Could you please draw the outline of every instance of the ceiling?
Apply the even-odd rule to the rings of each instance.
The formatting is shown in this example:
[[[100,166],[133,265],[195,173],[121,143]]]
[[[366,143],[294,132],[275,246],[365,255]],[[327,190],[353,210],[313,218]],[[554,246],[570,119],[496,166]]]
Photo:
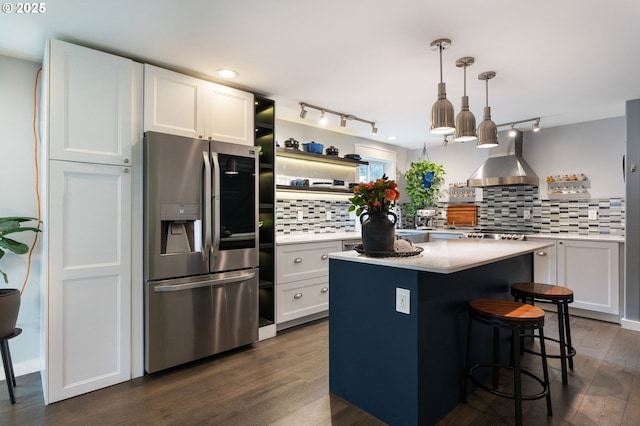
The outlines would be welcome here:
[[[307,1],[295,0],[135,0],[68,0],[45,3],[46,11],[39,15],[0,13],[0,54],[41,62],[46,38],[59,38],[200,76],[213,76],[219,68],[231,68],[239,72],[239,77],[225,84],[262,94],[276,100],[277,118],[315,126],[320,113],[311,109],[305,120],[299,119],[300,101],[374,121],[379,130],[376,136],[370,135],[371,125],[350,120],[344,128],[339,127],[339,117],[330,116],[329,129],[414,149],[442,143],[443,137],[429,133],[431,105],[436,101],[439,78],[439,54],[429,48],[433,39],[450,38],[453,45],[443,52],[443,76],[447,86],[447,96],[458,112],[463,89],[463,70],[454,64],[462,56],[475,56],[475,63],[467,69],[467,95],[479,125],[485,101],[485,83],[476,79],[479,72],[496,71],[496,78],[489,81],[489,101],[493,121],[499,124],[541,116],[541,128],[624,115],[624,101],[640,97],[638,41],[640,37],[640,2],[636,0],[593,1],[575,0],[539,0],[534,2],[507,0],[398,0],[394,1],[340,0]],[[532,123],[524,123],[520,128],[525,131]],[[388,136],[398,137],[389,143]]]

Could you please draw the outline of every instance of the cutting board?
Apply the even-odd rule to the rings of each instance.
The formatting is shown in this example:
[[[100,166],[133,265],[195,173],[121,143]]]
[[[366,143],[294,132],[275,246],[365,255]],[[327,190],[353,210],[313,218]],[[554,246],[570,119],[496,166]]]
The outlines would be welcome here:
[[[447,225],[452,226],[475,226],[477,223],[477,204],[450,204],[447,208]]]

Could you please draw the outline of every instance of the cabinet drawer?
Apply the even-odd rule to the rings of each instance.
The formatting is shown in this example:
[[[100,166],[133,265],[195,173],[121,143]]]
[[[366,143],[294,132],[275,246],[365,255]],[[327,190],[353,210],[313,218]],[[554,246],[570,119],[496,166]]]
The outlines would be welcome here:
[[[283,245],[277,246],[277,276],[276,281],[278,284],[301,280],[321,276],[327,277],[329,261],[328,258],[328,253],[341,251],[341,241],[329,241],[331,242],[310,243]]]
[[[318,277],[312,279],[284,284],[277,285],[276,308],[277,315],[276,318],[277,323],[281,323],[310,315],[316,313],[329,310],[329,285],[327,277]]]

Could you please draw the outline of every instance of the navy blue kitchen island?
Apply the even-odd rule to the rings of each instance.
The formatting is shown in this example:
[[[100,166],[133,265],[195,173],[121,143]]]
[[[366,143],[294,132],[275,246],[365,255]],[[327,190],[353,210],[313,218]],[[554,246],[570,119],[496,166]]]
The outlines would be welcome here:
[[[508,288],[512,282],[532,280],[532,252],[549,245],[543,242],[510,241],[450,240],[421,244],[425,251],[419,256],[407,258],[372,258],[352,252],[332,253],[330,257],[329,384],[330,392],[391,425],[430,425],[435,423],[461,402],[466,340],[468,301],[477,298],[511,299]],[[474,355],[485,360],[491,359],[491,330],[474,330]],[[396,311],[396,288],[409,290],[409,314]]]

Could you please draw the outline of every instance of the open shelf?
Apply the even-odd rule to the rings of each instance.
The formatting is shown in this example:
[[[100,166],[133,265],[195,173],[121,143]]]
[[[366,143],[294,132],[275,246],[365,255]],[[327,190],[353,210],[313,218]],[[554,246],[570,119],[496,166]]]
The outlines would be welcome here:
[[[365,161],[356,160],[340,157],[302,151],[290,148],[276,147],[276,155],[279,156],[299,159],[304,160],[314,161],[340,165],[351,166],[368,165],[369,163]]]
[[[323,188],[305,187],[285,185],[276,185],[276,189],[279,191],[302,192],[310,192],[315,193],[322,192],[320,193],[349,194],[353,194],[353,191],[345,189],[329,188]]]

